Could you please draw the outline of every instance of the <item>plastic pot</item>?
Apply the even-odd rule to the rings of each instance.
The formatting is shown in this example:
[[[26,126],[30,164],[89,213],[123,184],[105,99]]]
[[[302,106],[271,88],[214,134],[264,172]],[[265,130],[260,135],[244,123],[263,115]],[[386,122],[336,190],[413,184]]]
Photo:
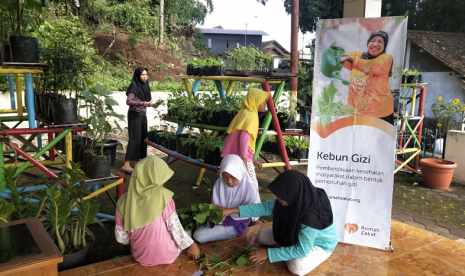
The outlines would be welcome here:
[[[88,170],[87,174],[91,179],[95,179],[107,177],[111,175],[110,171],[111,165],[111,157],[107,155],[102,156],[100,155],[92,155],[91,164],[90,168],[88,163],[87,166],[87,170]]]
[[[62,271],[65,270],[82,266],[85,262],[88,251],[88,247],[86,247],[75,253],[68,254],[64,254],[63,257],[63,262],[59,263],[58,266],[58,271]]]
[[[181,138],[187,138],[190,136],[187,134],[180,134],[176,135],[176,149],[175,147],[176,152],[181,153],[182,151],[182,145]]]
[[[39,43],[38,39],[34,37],[20,36],[10,36],[10,44],[13,62],[28,63],[39,63]]]
[[[116,140],[112,140],[110,139],[111,140],[106,140],[104,144],[103,154],[106,155],[110,156],[111,160],[111,165],[112,163],[112,166],[116,159],[116,150],[117,148],[120,144],[120,142]],[[94,143],[94,149],[98,152],[100,152],[101,143]]]
[[[63,99],[55,100],[51,102],[51,107],[54,124],[58,125],[75,124],[79,123],[79,119],[77,113],[77,104],[76,100],[71,98],[72,99]]]
[[[457,168],[457,164],[455,162],[443,159],[428,158],[424,158],[420,160],[421,166],[421,174],[423,182],[423,186],[434,189],[448,189],[452,180],[455,168]]]
[[[193,64],[189,64],[187,65],[186,74],[189,75],[194,75],[194,66]]]

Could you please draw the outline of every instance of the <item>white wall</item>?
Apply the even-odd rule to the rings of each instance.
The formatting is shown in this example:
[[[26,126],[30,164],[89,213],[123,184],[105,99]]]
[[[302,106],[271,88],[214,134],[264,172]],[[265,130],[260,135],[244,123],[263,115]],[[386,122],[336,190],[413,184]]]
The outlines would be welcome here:
[[[451,100],[458,99],[462,102],[465,102],[465,85],[461,86],[458,77],[462,76],[457,74],[453,72],[422,72],[422,82],[427,83],[425,104],[424,107],[425,117],[432,118],[434,116],[431,110],[432,103],[435,103],[438,97],[441,96],[443,97],[443,101],[448,102]],[[416,112],[418,109],[418,102],[417,102],[415,110]],[[418,95],[419,91],[418,89],[417,93]]]
[[[457,163],[457,167],[454,172],[453,181],[454,183],[465,184],[465,135],[465,131],[448,131],[447,136],[445,150],[445,159],[448,160],[453,161]]]

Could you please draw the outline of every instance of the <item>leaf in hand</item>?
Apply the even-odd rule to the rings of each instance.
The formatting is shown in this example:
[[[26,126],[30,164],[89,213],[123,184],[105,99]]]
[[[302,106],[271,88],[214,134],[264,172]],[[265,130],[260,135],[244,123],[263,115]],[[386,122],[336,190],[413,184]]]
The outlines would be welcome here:
[[[221,222],[223,214],[222,210],[218,209],[214,209],[216,210],[211,210],[210,220],[214,223],[217,224]]]
[[[207,219],[208,213],[206,212],[202,212],[198,214],[193,218],[195,219],[198,223],[203,224],[206,222],[206,217]]]
[[[213,249],[214,253],[218,253],[220,250],[221,249],[219,245],[215,245]]]
[[[248,255],[249,254],[253,251],[253,245],[248,245],[245,251],[244,250],[244,254]]]

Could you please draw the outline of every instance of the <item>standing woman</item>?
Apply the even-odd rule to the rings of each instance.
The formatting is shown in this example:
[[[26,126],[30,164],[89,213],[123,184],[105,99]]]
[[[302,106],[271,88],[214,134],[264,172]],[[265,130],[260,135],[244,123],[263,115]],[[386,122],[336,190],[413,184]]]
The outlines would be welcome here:
[[[131,174],[133,170],[129,161],[135,161],[136,163],[147,156],[147,145],[143,142],[147,137],[147,126],[146,107],[150,106],[153,107],[158,107],[158,105],[150,103],[151,99],[152,99],[148,81],[148,76],[147,69],[143,67],[139,67],[135,69],[132,82],[128,88],[126,94],[127,96],[126,103],[129,107],[128,114],[128,127],[129,137],[126,155],[124,164],[121,170],[125,173]]]

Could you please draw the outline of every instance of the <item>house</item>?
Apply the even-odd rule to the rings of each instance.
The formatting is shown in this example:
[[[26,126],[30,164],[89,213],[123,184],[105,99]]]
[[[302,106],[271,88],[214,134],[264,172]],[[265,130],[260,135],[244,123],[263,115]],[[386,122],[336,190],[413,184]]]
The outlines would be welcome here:
[[[448,101],[458,99],[462,102],[465,101],[465,49],[464,45],[465,37],[465,33],[452,33],[412,30],[408,30],[407,35],[407,44],[404,64],[404,68],[414,68],[419,69],[422,73],[422,82],[427,84],[425,104],[424,109],[426,118],[431,118],[434,116],[430,108],[439,96],[443,96],[443,101]]]
[[[202,41],[204,42],[209,50],[215,54],[222,54],[229,51],[233,51],[235,47],[246,46],[252,44],[260,49],[262,48],[262,36],[267,36],[268,34],[262,31],[256,30],[236,30],[217,28],[212,29],[202,29],[203,37]]]
[[[270,40],[272,41],[266,41],[262,43],[262,47],[261,48],[263,53],[267,54],[273,57],[273,68],[278,68],[279,62],[284,59],[289,60],[290,58],[290,52],[288,51],[283,47],[275,40]]]

